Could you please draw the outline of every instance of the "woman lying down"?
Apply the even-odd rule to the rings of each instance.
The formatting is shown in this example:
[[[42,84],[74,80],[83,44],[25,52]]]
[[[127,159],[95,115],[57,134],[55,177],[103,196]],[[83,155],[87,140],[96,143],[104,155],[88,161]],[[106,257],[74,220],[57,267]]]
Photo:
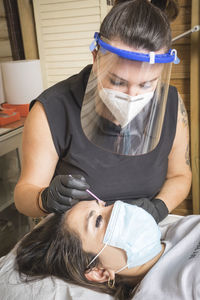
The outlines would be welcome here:
[[[82,201],[62,215],[53,215],[49,216],[37,226],[34,230],[24,237],[16,249],[15,264],[17,271],[22,277],[22,283],[27,280],[31,282],[52,275],[65,281],[99,292],[109,294],[102,299],[146,299],[150,300],[159,299],[200,299],[200,216],[196,215],[185,217],[170,225],[159,229],[151,215],[141,208],[118,201],[113,206],[104,206],[104,202],[90,201]],[[6,257],[1,262],[2,273]],[[89,299],[79,295],[78,299]],[[57,298],[52,299],[63,299],[61,295]],[[8,296],[10,288],[8,286],[7,290]],[[72,297],[64,299],[75,299]]]

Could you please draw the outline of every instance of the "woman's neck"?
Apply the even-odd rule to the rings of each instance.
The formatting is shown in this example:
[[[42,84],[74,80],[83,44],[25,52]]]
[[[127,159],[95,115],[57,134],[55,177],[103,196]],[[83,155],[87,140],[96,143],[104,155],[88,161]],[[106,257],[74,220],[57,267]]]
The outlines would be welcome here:
[[[141,280],[146,274],[157,262],[160,258],[164,252],[165,248],[165,244],[161,243],[162,248],[159,254],[149,261],[141,266],[132,268],[130,269],[127,268],[121,272],[120,271],[120,275],[129,276],[131,280],[131,277],[136,277],[140,279]]]
[[[148,271],[154,266],[163,254],[165,249],[165,245],[163,242],[161,245],[162,248],[159,254],[155,257],[143,265],[141,267],[141,273],[144,277]]]

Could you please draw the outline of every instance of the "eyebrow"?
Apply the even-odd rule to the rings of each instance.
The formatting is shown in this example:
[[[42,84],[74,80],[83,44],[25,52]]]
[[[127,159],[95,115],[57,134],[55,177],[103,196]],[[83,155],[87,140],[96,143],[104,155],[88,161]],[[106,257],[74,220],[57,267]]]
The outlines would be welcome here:
[[[158,79],[160,77],[158,76],[154,78],[153,79],[142,82],[139,84],[143,84],[147,82],[152,82]]]
[[[94,214],[96,212],[94,210],[90,211],[90,212],[87,217],[86,220],[85,227],[85,231],[88,231],[89,221]]]
[[[111,72],[109,72],[110,75],[117,78],[118,79],[127,83],[128,83],[128,81],[115,74]],[[143,84],[147,82],[152,82],[158,79],[160,77],[158,76],[154,78],[153,79],[142,82],[139,84]]]
[[[96,202],[98,205],[99,207],[99,202],[96,198]]]
[[[128,83],[128,81],[115,74],[111,72],[109,72],[110,75],[119,79],[123,81]]]
[[[93,215],[94,215],[96,211],[92,210],[92,212],[91,210],[86,219],[85,230],[88,231],[89,221]],[[98,200],[97,199],[96,202],[98,206],[99,204]]]

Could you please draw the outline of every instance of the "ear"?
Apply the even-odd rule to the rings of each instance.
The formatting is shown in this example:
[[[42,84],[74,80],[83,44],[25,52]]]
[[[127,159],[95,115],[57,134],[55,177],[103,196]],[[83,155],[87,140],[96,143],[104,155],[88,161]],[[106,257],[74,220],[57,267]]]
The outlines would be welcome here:
[[[92,281],[102,283],[108,281],[109,279],[114,280],[115,276],[115,272],[112,270],[107,270],[103,268],[98,267],[94,267],[91,271],[85,273],[85,277],[90,281]]]
[[[97,74],[97,52],[98,52],[95,48],[92,52],[93,58],[93,67],[92,68],[94,73]]]
[[[97,55],[97,50],[95,48],[92,52],[93,58],[93,65],[95,63]]]

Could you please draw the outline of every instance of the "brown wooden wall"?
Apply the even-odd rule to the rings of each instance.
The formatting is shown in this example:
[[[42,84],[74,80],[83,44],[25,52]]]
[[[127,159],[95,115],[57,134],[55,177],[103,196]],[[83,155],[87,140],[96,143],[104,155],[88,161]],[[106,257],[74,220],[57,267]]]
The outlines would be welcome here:
[[[192,34],[191,39],[191,55],[190,78],[190,94],[191,126],[191,154],[192,152],[191,158],[193,178],[192,183],[192,189],[193,211],[194,214],[200,214],[200,30],[194,34]],[[200,26],[200,0],[192,0],[192,27],[198,25]]]
[[[0,62],[3,61],[12,60],[12,56],[10,43],[9,38],[7,25],[6,20],[5,11],[4,7],[3,0],[0,0]]]
[[[173,65],[172,69],[171,84],[177,87],[178,90],[182,97],[186,107],[188,113],[188,117],[190,117],[190,48],[191,35],[187,35],[187,36],[178,40],[173,43],[173,48],[177,49],[178,55],[181,61],[178,65]],[[172,37],[175,37],[188,30],[191,29],[191,0],[179,0],[180,10],[179,15],[175,21],[171,23],[172,33]],[[184,215],[192,214],[192,196],[191,191],[186,200],[181,204],[172,212],[177,214]],[[190,118],[189,119],[189,125],[190,123]]]

